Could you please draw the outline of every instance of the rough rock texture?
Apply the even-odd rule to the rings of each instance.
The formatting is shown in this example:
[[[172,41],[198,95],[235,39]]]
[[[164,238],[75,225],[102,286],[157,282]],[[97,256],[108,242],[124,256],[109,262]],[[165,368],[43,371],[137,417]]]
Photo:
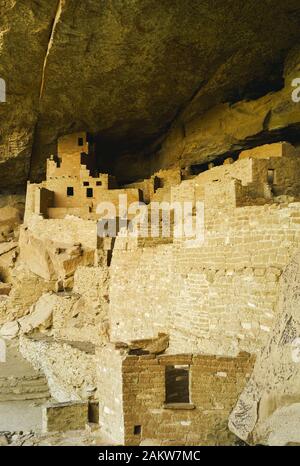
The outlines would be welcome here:
[[[99,446],[101,445],[106,446],[112,444],[99,430],[91,431],[88,429],[64,432],[37,433],[33,434],[32,432],[5,432],[5,436],[0,436],[0,445],[6,445],[8,444],[14,446],[86,446],[90,445]]]
[[[100,344],[107,340],[109,331],[108,316],[108,308],[109,280],[107,267],[91,267],[79,266],[75,272],[74,283],[74,295],[65,295],[57,296],[57,305],[54,310],[53,319],[53,327],[52,334],[57,338],[75,341],[91,342],[94,344]]]
[[[240,438],[250,443],[273,445],[300,444],[300,338],[300,296],[299,292],[300,274],[300,254],[298,253],[287,267],[281,278],[281,289],[278,316],[268,343],[256,362],[252,376],[230,417],[229,428]]]
[[[13,272],[16,262],[18,255],[18,243],[14,241],[8,241],[10,242],[0,243],[0,282],[10,283],[13,279]]]
[[[157,151],[158,141],[154,143],[152,150],[153,154],[149,155],[149,148],[134,158],[130,153],[115,158],[113,164],[109,168],[121,179],[145,177],[145,173],[152,173],[159,169],[177,165],[184,167],[194,164],[202,164],[224,156],[225,158],[237,153],[242,149],[282,139],[290,139],[295,143],[299,143],[300,111],[299,103],[293,102],[292,97],[293,88],[292,83],[293,79],[300,77],[300,48],[297,46],[291,50],[284,63],[282,88],[274,92],[270,92],[255,99],[245,98],[233,103],[225,101],[207,109],[207,111],[201,113],[200,103],[206,95],[204,91],[200,91],[178,116],[167,133],[162,138],[160,142],[161,147]]]
[[[56,342],[48,338],[33,339],[22,336],[20,339],[20,351],[23,357],[29,361],[36,370],[41,370],[47,379],[51,395],[57,401],[62,402],[86,400],[96,395],[96,376],[95,351],[93,345],[84,346],[79,344],[64,342]]]
[[[94,250],[83,250],[80,244],[68,244],[51,241],[45,243],[44,241],[28,232],[22,236],[22,242],[20,242],[22,261],[27,264],[30,270],[37,275],[47,280],[58,280],[67,288],[72,287],[73,281],[67,280],[72,277],[76,269],[80,265],[92,265],[94,262]]]
[[[21,230],[19,246],[20,246],[20,256],[21,260],[32,272],[46,280],[58,280],[64,288],[72,288],[73,284],[73,276],[76,270],[79,265],[94,265],[94,251],[92,243],[96,243],[96,224],[92,222],[85,222],[78,218],[66,220],[60,221],[47,221],[45,225],[37,215],[30,224]],[[91,237],[91,241],[89,243],[89,237]]]
[[[56,295],[48,293],[42,295],[36,303],[29,309],[29,314],[21,318],[5,324],[0,328],[0,336],[7,338],[14,338],[19,335],[19,333],[25,334],[30,333],[34,331],[42,331],[47,329],[52,326],[52,322],[53,312],[56,302]]]
[[[20,195],[9,195],[5,196],[0,196],[0,243],[6,242],[12,240],[18,239],[19,229],[19,225],[22,223],[23,219],[25,205],[25,201],[24,196]]]
[[[65,432],[69,430],[77,430],[84,429],[86,424],[88,420],[88,402],[78,402],[76,403],[72,402],[70,403],[62,403],[56,404],[50,403],[43,407],[43,432],[50,432],[52,431]]]
[[[40,371],[36,371],[20,354],[18,350],[18,344],[15,340],[14,342],[6,342],[6,363],[1,363],[0,382],[0,403],[16,401],[23,402],[30,400],[40,400],[40,402],[47,400],[49,397],[49,392],[46,379]],[[6,421],[9,423],[9,419],[3,419],[3,411],[1,411],[0,420],[0,432],[4,428]]]
[[[12,279],[13,270],[17,261],[18,253],[18,243],[20,224],[22,223],[24,215],[25,201],[24,196],[20,195],[0,195],[0,295],[8,295],[10,292],[10,283]]]
[[[24,316],[30,312],[30,307],[45,293],[54,289],[55,283],[50,281],[46,281],[31,272],[27,269],[21,266],[17,266],[13,271],[12,278],[12,289],[8,297],[1,303],[0,301],[0,325],[6,322],[20,318]]]
[[[4,296],[2,295],[6,296],[9,295],[11,289],[11,285],[6,283],[0,283],[0,297],[1,295]]]
[[[218,102],[238,99],[244,95],[256,96],[255,87],[263,81],[267,90],[278,84],[280,64],[287,52],[300,38],[300,8],[298,0],[278,1],[250,0],[246,3],[234,0],[212,2],[136,0],[99,2],[95,0],[27,0],[2,0],[0,11],[0,75],[7,82],[7,103],[0,105],[1,138],[0,157],[1,166],[0,189],[22,186],[29,176],[35,178],[40,174],[44,156],[51,152],[57,135],[79,129],[100,132],[104,151],[117,152],[144,144],[162,132],[189,100],[195,97],[193,112],[200,113]]]

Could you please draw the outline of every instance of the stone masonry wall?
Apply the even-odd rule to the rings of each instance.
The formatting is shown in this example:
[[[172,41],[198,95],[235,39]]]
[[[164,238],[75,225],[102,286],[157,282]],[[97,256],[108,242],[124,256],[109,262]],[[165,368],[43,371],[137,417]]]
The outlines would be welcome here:
[[[232,444],[235,438],[231,434],[227,426],[228,416],[251,373],[254,361],[246,354],[240,354],[236,359],[230,358],[217,358],[213,356],[194,355],[154,356],[128,356],[123,364],[123,395],[125,438],[125,445],[137,445],[145,439],[155,439],[159,443],[170,445],[225,445]],[[172,364],[188,364],[190,368],[190,403],[194,409],[177,409],[168,405],[164,407],[165,399],[165,366]],[[141,426],[141,433],[134,435],[134,428],[137,424]]]
[[[122,362],[122,358],[119,353],[115,351],[113,345],[109,345],[105,347],[99,347],[96,351],[97,375],[99,394],[99,421],[100,427],[104,434],[105,434],[119,444],[124,444],[124,425],[123,402]]]
[[[282,271],[300,245],[300,203],[294,203],[234,208],[230,206],[222,210],[214,209],[205,212],[205,242],[199,247],[186,247],[183,241],[180,248],[177,244],[160,245],[135,249],[122,250],[115,248],[110,269],[110,299],[111,337],[113,341],[129,341],[135,339],[156,337],[159,331],[170,334],[170,351],[174,353],[183,352],[204,352],[214,354],[235,355],[241,350],[256,354],[265,343],[274,321],[278,291],[278,281]]]
[[[116,350],[111,347],[102,350],[98,357],[99,371],[101,388],[100,413],[100,425],[110,437],[127,445],[138,445],[142,442],[155,441],[155,445],[215,445],[219,444],[224,445],[232,444],[235,440],[235,436],[230,433],[227,427],[228,416],[251,373],[254,361],[248,354],[242,353],[236,358],[219,358],[214,356],[196,355],[161,355],[129,356],[122,355]],[[167,365],[183,365],[190,366],[189,383],[190,403],[180,404],[165,404],[166,399],[165,386],[165,369]],[[123,406],[124,418],[120,415]]]

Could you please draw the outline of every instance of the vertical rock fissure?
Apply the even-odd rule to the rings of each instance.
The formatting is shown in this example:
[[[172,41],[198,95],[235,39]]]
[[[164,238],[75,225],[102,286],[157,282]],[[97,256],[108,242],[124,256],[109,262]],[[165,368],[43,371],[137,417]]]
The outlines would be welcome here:
[[[39,95],[39,100],[40,102],[43,95],[45,81],[45,77],[48,59],[53,43],[56,27],[61,17],[62,11],[65,4],[67,0],[58,0],[54,16],[52,21],[52,25],[50,28],[50,32],[49,39],[47,44],[45,56],[43,62],[41,77]],[[35,142],[38,120],[37,121],[33,130],[32,147],[31,156],[30,156],[27,179],[30,179],[31,175],[32,167],[32,162],[34,143]]]
[[[53,44],[53,41],[57,25],[60,19],[64,5],[65,5],[66,0],[58,0],[57,6],[52,26],[50,36],[48,43],[46,52],[43,64],[41,81],[39,97],[41,101],[41,99],[43,94],[45,81],[45,76],[48,58]]]

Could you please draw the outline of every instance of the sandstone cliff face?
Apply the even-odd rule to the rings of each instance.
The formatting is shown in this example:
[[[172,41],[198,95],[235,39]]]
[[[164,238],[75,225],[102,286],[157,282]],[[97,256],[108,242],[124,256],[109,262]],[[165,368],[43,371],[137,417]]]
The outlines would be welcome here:
[[[278,316],[269,341],[261,355],[257,360],[250,380],[239,400],[230,417],[229,427],[236,435],[250,443],[272,445],[300,444],[300,359],[299,355],[300,341],[299,337],[300,331],[300,296],[299,292],[300,274],[300,256],[299,252],[286,269],[281,278],[281,289]]]
[[[0,105],[1,136],[0,141],[0,159],[1,163],[0,188],[14,188],[23,183],[28,177],[30,169],[30,158],[34,136],[34,130],[38,117],[39,91],[41,76],[41,69],[51,28],[51,23],[55,10],[55,1],[35,2],[31,0],[24,2],[12,0],[1,1],[0,12],[0,76],[6,83],[6,102]]]
[[[227,157],[236,153],[242,149],[281,139],[291,139],[294,143],[299,144],[300,112],[300,104],[292,101],[292,93],[295,88],[292,85],[293,80],[300,77],[300,48],[297,46],[292,49],[286,57],[282,74],[283,78],[282,89],[267,94],[255,99],[244,99],[234,103],[224,102],[215,105],[202,113],[196,110],[200,97],[204,91],[198,93],[178,116],[167,133],[161,138],[161,147],[157,150],[157,140],[153,147],[154,153],[149,156],[149,149],[134,159],[128,153],[115,158],[113,169],[120,180],[123,176],[143,177],[143,172],[147,171],[151,172],[174,165],[184,167],[196,164],[203,164],[225,155]]]
[[[99,2],[95,0],[2,0],[0,11],[0,76],[7,82],[7,103],[0,105],[1,136],[0,141],[0,189],[14,189],[24,185],[25,180],[39,178],[44,168],[44,160],[53,150],[57,136],[81,129],[100,133],[104,151],[120,153],[126,149],[131,150],[157,138],[168,126],[182,108],[192,101],[188,111],[189,119],[219,103],[239,99],[243,94],[256,95],[246,90],[263,81],[270,90],[280,77],[280,64],[291,47],[298,42],[300,32],[300,8],[298,0],[262,2],[258,0],[240,2],[235,0],[215,2],[213,9],[211,2],[136,0]]]

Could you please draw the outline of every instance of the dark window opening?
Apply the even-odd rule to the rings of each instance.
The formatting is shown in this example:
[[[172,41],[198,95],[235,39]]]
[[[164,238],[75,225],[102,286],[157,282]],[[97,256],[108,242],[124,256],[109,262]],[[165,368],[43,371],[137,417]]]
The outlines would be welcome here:
[[[99,402],[89,401],[88,406],[88,421],[91,423],[99,424]]]
[[[179,366],[166,366],[165,371],[165,383],[166,403],[190,403],[189,386],[189,365],[181,365]]]
[[[86,193],[86,197],[88,198],[92,198],[93,196],[93,189],[91,188],[87,188]]]
[[[72,187],[67,187],[67,196],[73,196],[74,194],[74,188]]]
[[[89,182],[85,181],[83,182],[83,186],[89,186]]]
[[[155,193],[157,189],[165,187],[164,186],[164,181],[163,179],[156,176],[154,178],[154,191]]]
[[[78,146],[83,146],[84,145],[84,141],[83,138],[79,137],[81,138],[78,138]]]
[[[141,425],[135,425],[134,428],[134,435],[140,435],[141,433]]]
[[[102,184],[102,182],[101,181],[97,181],[96,184],[97,186],[101,186]]]
[[[268,169],[267,178],[267,179],[268,184],[272,184],[271,185],[275,183],[275,170],[273,169]]]

